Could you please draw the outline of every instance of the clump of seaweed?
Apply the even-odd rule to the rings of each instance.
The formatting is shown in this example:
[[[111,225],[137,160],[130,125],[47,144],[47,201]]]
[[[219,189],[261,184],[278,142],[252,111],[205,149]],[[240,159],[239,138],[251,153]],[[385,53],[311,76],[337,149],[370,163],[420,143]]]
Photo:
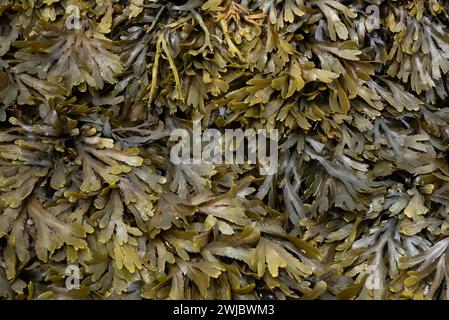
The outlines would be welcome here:
[[[0,0],[0,297],[6,299],[449,299],[449,107],[449,6],[444,0],[338,0],[200,0],[178,1],[150,0]],[[261,175],[257,165],[196,163],[175,165],[169,158],[174,144],[169,135],[177,128],[191,128],[198,121],[202,129],[278,129],[279,165],[275,175]],[[67,268],[75,266],[79,271],[79,286],[66,286]]]

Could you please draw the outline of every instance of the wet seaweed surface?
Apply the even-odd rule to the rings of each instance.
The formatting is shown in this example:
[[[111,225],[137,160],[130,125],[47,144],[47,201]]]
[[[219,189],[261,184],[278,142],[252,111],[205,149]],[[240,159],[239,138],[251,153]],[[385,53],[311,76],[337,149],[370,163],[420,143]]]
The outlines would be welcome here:
[[[449,105],[449,4],[442,0],[357,0],[203,0],[177,1],[147,0],[0,0],[0,298],[7,299],[449,299]],[[191,132],[194,122],[206,129],[278,130],[278,163],[275,174],[260,174],[261,164],[173,163],[170,156],[175,142],[169,137],[176,128]]]

